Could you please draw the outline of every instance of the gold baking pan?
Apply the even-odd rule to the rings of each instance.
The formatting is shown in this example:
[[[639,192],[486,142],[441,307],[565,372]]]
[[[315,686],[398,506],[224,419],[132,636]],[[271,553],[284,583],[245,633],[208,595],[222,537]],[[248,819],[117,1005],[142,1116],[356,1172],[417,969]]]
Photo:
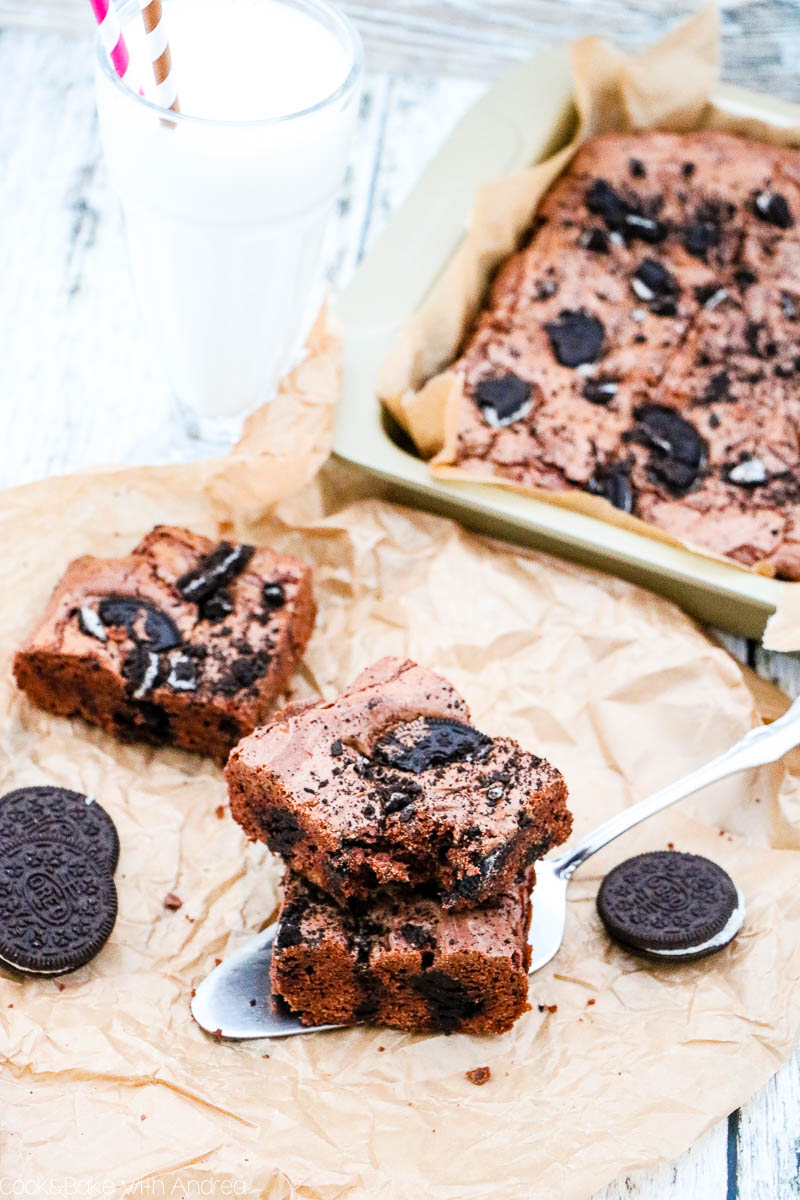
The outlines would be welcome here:
[[[541,53],[508,74],[474,106],[445,143],[405,203],[392,218],[336,306],[345,334],[344,382],[334,438],[335,454],[371,474],[376,489],[398,501],[452,517],[474,530],[535,547],[620,576],[663,594],[699,619],[736,633],[759,638],[785,584],[570,510],[491,484],[437,479],[377,399],[377,375],[402,326],[423,301],[462,241],[477,188],[484,182],[543,160],[568,142],[575,128],[570,60],[565,49]],[[724,84],[713,89],[713,103],[733,116],[787,128],[800,125],[800,107]]]

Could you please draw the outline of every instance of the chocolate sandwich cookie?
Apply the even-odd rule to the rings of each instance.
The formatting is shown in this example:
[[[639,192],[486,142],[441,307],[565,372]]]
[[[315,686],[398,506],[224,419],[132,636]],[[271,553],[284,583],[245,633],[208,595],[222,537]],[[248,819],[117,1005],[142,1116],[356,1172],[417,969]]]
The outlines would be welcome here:
[[[655,851],[631,858],[616,866],[604,879],[597,897],[598,912],[609,935],[626,949],[643,956],[663,961],[686,962],[715,953],[729,943],[740,929],[744,918],[744,902],[735,884],[721,867],[702,856],[672,851]]]
[[[47,976],[65,974],[77,969],[94,957],[106,943],[114,927],[117,911],[117,898],[114,882],[104,862],[82,850],[41,835],[0,849],[0,964],[22,973]]]
[[[26,841],[39,840],[55,841],[80,851],[100,862],[111,875],[115,871],[119,856],[119,838],[114,823],[109,815],[93,797],[59,787],[43,785],[20,788],[0,797],[0,856],[4,854],[4,849]]]

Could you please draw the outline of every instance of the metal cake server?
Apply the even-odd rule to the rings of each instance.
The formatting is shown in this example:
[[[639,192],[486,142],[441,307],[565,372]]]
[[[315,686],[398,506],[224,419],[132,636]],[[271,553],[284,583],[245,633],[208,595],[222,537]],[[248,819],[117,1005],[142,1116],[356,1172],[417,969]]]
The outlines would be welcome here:
[[[575,871],[592,855],[624,833],[656,813],[710,785],[736,773],[776,761],[800,744],[800,699],[796,700],[785,714],[773,723],[754,728],[730,749],[693,772],[605,822],[562,853],[538,863],[529,941],[532,947],[531,974],[552,960],[564,939],[566,921],[568,883]],[[196,989],[191,1006],[194,1018],[203,1029],[222,1037],[239,1039],[286,1036],[318,1032],[340,1026],[302,1026],[298,1018],[272,1002],[269,979],[272,946],[277,927],[275,922],[214,969]],[[744,903],[742,899],[724,934],[728,937],[739,929],[744,919]]]

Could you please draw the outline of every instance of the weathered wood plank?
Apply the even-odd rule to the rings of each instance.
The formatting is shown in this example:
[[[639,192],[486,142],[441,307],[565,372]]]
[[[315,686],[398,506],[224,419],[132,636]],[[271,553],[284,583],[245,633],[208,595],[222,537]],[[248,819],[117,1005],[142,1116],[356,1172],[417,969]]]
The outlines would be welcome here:
[[[664,1163],[653,1169],[643,1170],[619,1179],[597,1194],[592,1200],[689,1200],[727,1200],[727,1122],[720,1122],[678,1159],[670,1163]]]
[[[586,34],[606,36],[627,49],[643,45],[698,8],[695,0],[679,0],[667,6],[659,0],[601,0],[597,3],[578,0],[345,0],[344,5],[362,30],[373,70],[473,76],[484,79],[496,76],[510,64],[537,50]],[[800,20],[797,0],[766,3],[761,0],[728,0],[722,3],[726,74],[749,85],[791,98],[800,96],[796,64],[800,58]],[[88,20],[86,0],[0,0],[0,20],[53,29],[83,31]]]

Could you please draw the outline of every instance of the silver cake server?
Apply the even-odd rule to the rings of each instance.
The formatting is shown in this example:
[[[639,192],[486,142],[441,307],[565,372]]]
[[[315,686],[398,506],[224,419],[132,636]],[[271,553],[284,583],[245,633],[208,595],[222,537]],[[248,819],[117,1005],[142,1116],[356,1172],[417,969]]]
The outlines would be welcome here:
[[[726,752],[681,779],[612,818],[561,853],[537,863],[531,927],[529,937],[532,950],[531,973],[540,969],[555,956],[565,936],[568,884],[573,874],[590,856],[633,827],[671,805],[728,776],[776,761],[800,744],[800,698],[794,702],[784,716],[770,724],[754,728]],[[297,1017],[272,1002],[269,977],[272,946],[277,927],[275,922],[214,969],[196,989],[191,1006],[194,1018],[202,1028],[221,1037],[237,1039],[278,1037],[319,1032],[340,1026],[303,1026]],[[744,921],[744,902],[740,895],[738,907],[720,938],[730,939]],[[662,952],[665,961],[669,961],[669,952]]]

